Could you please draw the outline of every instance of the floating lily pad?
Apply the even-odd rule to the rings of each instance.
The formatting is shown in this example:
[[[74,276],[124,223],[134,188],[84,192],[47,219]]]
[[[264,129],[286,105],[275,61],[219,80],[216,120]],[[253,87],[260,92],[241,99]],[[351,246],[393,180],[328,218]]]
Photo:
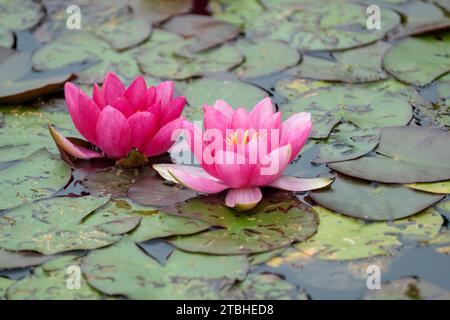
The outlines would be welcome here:
[[[443,222],[442,218],[437,212],[432,209],[427,210],[415,216],[390,222],[366,222],[362,220],[346,217],[322,207],[317,206],[313,209],[318,213],[320,221],[318,232],[311,238],[304,242],[294,245],[297,249],[309,255],[320,259],[331,260],[347,260],[360,259],[380,255],[389,255],[393,248],[401,246],[401,241],[414,240],[425,240],[430,239],[437,235]]]
[[[45,256],[37,253],[31,252],[18,252],[3,250],[0,249],[0,270],[7,269],[28,267],[31,266],[39,265],[48,261],[56,257],[57,256]]]
[[[0,66],[0,103],[9,103],[28,100],[51,93],[63,88],[65,82],[70,80],[74,77],[71,72],[66,70],[52,70],[52,72],[33,72],[31,69],[30,55],[22,53],[16,53],[9,56]]]
[[[104,293],[112,295],[124,295],[132,299],[206,299],[219,298],[221,284],[224,279],[232,280],[244,278],[249,267],[246,256],[216,256],[187,253],[176,250],[171,255],[164,266],[160,264],[141,250],[129,239],[125,237],[120,242],[107,248],[91,252],[83,261],[82,266],[83,273],[90,285]],[[108,277],[104,276],[107,271]]]
[[[160,178],[156,172],[157,171],[147,171],[137,177],[135,182],[130,186],[128,193],[129,198],[142,205],[157,207],[163,207],[171,205],[177,202],[182,202],[197,195],[197,192],[185,188],[177,184],[170,183]]]
[[[379,221],[399,219],[415,214],[441,200],[444,196],[417,191],[400,185],[390,184],[376,184],[366,181],[353,179],[340,175],[335,180],[330,188],[310,192],[309,194],[312,199],[321,205],[337,212],[354,217],[363,219]]]
[[[173,0],[169,1],[165,0],[132,0],[131,2],[128,0],[124,0],[122,4],[129,4],[133,7],[135,11],[139,13],[143,16],[149,21],[153,24],[157,24],[164,21],[173,16],[189,12],[192,8],[192,0]]]
[[[151,34],[151,24],[143,17],[131,7],[127,4],[114,3],[105,1],[98,1],[93,3],[89,2],[77,4],[80,9],[80,15],[81,29],[95,34],[106,41],[115,49],[122,50],[140,43],[146,39]],[[66,34],[77,32],[76,30],[68,30],[66,25],[69,15],[66,11],[69,5],[65,2],[51,1],[46,0],[47,18],[39,27],[36,32],[37,36],[40,41],[47,42],[57,35]]]
[[[157,43],[176,40],[180,40],[183,38],[182,37],[175,33],[162,29],[158,29],[154,28],[149,39],[137,46],[129,49],[129,50],[125,51],[130,55],[134,57],[137,57],[144,51],[148,48],[151,47]],[[145,75],[146,78],[149,75]]]
[[[6,292],[7,288],[11,286],[11,285],[15,283],[16,282],[7,278],[1,277],[0,278],[0,300],[5,300],[6,298]]]
[[[404,40],[387,51],[383,58],[383,68],[399,80],[407,83],[419,86],[425,86],[440,76],[450,71],[450,33],[442,33],[432,35],[410,38]]]
[[[101,298],[101,294],[97,291],[91,288],[86,282],[80,272],[80,279],[79,288],[70,289],[69,285],[74,285],[69,277],[74,277],[79,276],[73,273],[69,267],[78,267],[79,261],[79,257],[73,256],[66,256],[57,259],[44,266],[35,269],[34,274],[17,281],[7,289],[7,298],[13,300],[26,300],[30,299],[35,300],[95,300]]]
[[[253,78],[272,74],[281,71],[298,63],[301,58],[300,54],[297,50],[282,42],[270,40],[263,40],[255,42],[251,42],[246,40],[241,40],[236,43],[236,47],[244,54],[245,62],[232,71],[240,78]]]
[[[411,278],[404,278],[395,280],[390,282],[382,283],[380,290],[370,290],[364,297],[365,300],[450,300],[450,292],[434,284],[421,279],[414,278],[410,277]]]
[[[133,57],[126,53],[116,53],[107,42],[88,32],[77,31],[79,32],[71,32],[60,36],[49,42],[34,52],[32,56],[33,67],[37,70],[43,70],[54,69],[75,64],[76,63],[80,64],[82,63],[86,64],[87,69],[77,73],[78,77],[77,81],[81,83],[88,84],[96,82],[102,82],[106,72],[114,72],[123,80],[129,80],[140,74],[140,72]]]
[[[63,161],[54,157],[45,149],[40,149],[21,162],[0,170],[0,188],[2,191],[2,196],[0,199],[0,210],[14,207],[23,204],[48,197],[55,193],[66,185],[70,177],[70,167]]]
[[[210,0],[208,6],[211,13],[212,11],[212,16],[218,19],[226,21],[237,25],[244,26],[254,19],[258,18],[260,14],[264,12],[264,8],[258,0],[234,1],[236,0]]]
[[[0,23],[6,27],[13,30],[23,30],[31,28],[41,21],[45,14],[43,8],[41,4],[35,1],[31,0],[20,0],[14,1],[4,0],[0,0]]]
[[[450,179],[450,164],[448,160],[450,157],[450,133],[431,128],[411,127],[390,127],[381,129],[381,137],[379,145],[375,150],[376,156],[367,156],[352,160],[336,163],[328,165],[334,170],[351,176],[369,180],[390,183],[408,183],[441,181]]]
[[[302,9],[288,8],[272,8],[253,20],[247,27],[246,33],[249,37],[257,39],[264,38],[286,41],[291,45],[303,51],[320,50],[336,50],[347,49],[371,43],[383,37],[385,33],[399,24],[400,20],[398,14],[388,9],[381,9],[381,30],[367,30],[367,16],[365,7],[343,2],[338,3],[326,1],[311,1],[304,4]]]
[[[355,130],[352,128],[348,129],[344,129],[345,126],[341,125],[337,127],[338,131],[332,132],[326,140],[318,142],[319,150],[317,157],[313,161],[313,163],[321,163],[343,161],[360,157],[368,153],[376,147],[380,138],[380,133],[378,129]]]
[[[194,14],[187,14],[174,17],[164,24],[162,28],[193,40],[180,50],[179,54],[184,55],[188,55],[211,48],[230,40],[236,37],[239,33],[240,29],[234,25],[214,18],[209,16]]]
[[[12,32],[8,29],[0,25],[0,48],[11,48],[14,44],[14,36]]]
[[[98,171],[88,173],[83,182],[84,185],[90,193],[100,196],[108,195],[115,199],[126,198],[128,193],[128,190],[132,183],[134,183],[141,171],[137,169],[124,169],[116,167],[113,167]]]
[[[252,266],[258,265],[270,260],[277,256],[286,250],[286,248],[280,248],[274,250],[261,253],[257,253],[249,255],[249,260]]]
[[[182,41],[169,41],[162,43],[156,44],[144,51],[138,58],[139,65],[143,71],[157,77],[163,78],[180,80],[208,73],[225,71],[241,63],[243,58],[240,52],[235,48],[227,44],[187,56],[181,56],[179,53],[182,48],[193,43],[191,39],[187,39]]]
[[[382,57],[387,50],[392,46],[385,42],[377,42],[376,44],[370,45],[355,49],[341,52],[337,52],[333,54],[335,61],[327,60],[311,56],[304,56],[301,64],[296,68],[290,70],[290,73],[302,78],[331,81],[340,81],[350,83],[361,83],[379,80],[388,78],[390,76],[382,69]]]
[[[82,220],[93,211],[107,202],[107,197],[100,197],[86,196],[77,198],[65,197],[59,197],[43,200],[29,204],[23,205],[10,211],[0,218],[0,247],[9,250],[31,250],[47,255],[73,250],[98,248],[109,245],[119,240],[123,234],[133,230],[138,224],[141,218],[135,217],[128,217],[111,221],[106,221],[93,226],[83,224]]]
[[[302,241],[310,237],[316,231],[317,225],[316,216],[304,205],[288,194],[280,192],[266,196],[264,200],[256,207],[243,214],[224,205],[223,199],[210,197],[204,198],[194,198],[187,201],[165,209],[164,212],[173,215],[198,219],[220,228],[216,230],[202,232],[194,235],[176,237],[169,242],[181,250],[217,254],[243,254],[267,251],[286,246],[295,241]]]
[[[267,97],[267,93],[261,89],[248,83],[235,80],[208,78],[203,78],[183,84],[181,82],[178,88],[182,95],[186,97],[189,104],[184,110],[184,116],[191,121],[203,119],[203,104],[213,105],[217,99],[225,101],[234,108],[241,107],[251,110],[258,102]]]
[[[361,129],[368,129],[407,124],[411,120],[412,114],[412,109],[408,102],[402,98],[392,94],[368,89],[347,87],[327,87],[309,91],[298,99],[280,107],[285,118],[295,113],[304,111],[311,113],[313,126],[311,137],[316,138],[327,138],[333,127],[342,122],[349,122]]]
[[[450,180],[446,181],[430,183],[420,183],[406,184],[407,187],[418,190],[432,193],[445,194],[450,194]]]

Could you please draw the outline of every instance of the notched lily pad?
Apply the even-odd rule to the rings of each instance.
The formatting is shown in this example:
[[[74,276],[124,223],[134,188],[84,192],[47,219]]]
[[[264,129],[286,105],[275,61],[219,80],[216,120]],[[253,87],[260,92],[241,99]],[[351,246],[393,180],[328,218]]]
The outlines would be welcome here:
[[[48,197],[55,193],[65,186],[69,180],[71,171],[69,166],[63,161],[53,156],[45,149],[40,149],[27,158],[16,164],[0,170],[0,188],[2,191],[2,196],[0,199],[0,210],[11,208],[23,204]]]
[[[342,175],[338,175],[330,187],[322,190],[312,191],[309,194],[312,199],[321,205],[337,212],[354,217],[363,219],[379,221],[400,219],[414,214],[436,203],[441,200],[444,196],[417,191],[400,185],[392,184],[379,184],[361,180],[353,179]]]
[[[164,212],[173,215],[198,219],[219,228],[215,230],[206,231],[193,235],[176,237],[169,242],[176,247],[187,251],[217,254],[243,254],[270,251],[277,248],[284,247],[295,241],[303,241],[315,233],[317,226],[317,222],[315,214],[311,212],[309,208],[301,203],[291,195],[283,192],[269,194],[254,209],[241,213],[225,206],[222,198],[214,197],[194,198],[182,203],[166,208]]]
[[[33,27],[41,21],[45,14],[44,9],[41,3],[31,0],[20,0],[14,1],[4,0],[0,0],[0,23],[6,27],[13,30],[24,30],[29,29]]]
[[[7,269],[20,268],[32,266],[39,265],[48,261],[55,258],[57,256],[46,256],[33,252],[18,252],[3,250],[0,249],[0,270]]]
[[[366,222],[362,220],[343,216],[319,206],[316,206],[312,208],[318,213],[320,221],[318,232],[311,238],[304,242],[295,245],[295,248],[308,255],[319,259],[330,260],[347,260],[360,259],[380,255],[390,255],[394,249],[402,245],[402,241],[414,241],[431,239],[438,233],[443,221],[442,217],[433,209],[429,209],[415,216],[390,222]]]

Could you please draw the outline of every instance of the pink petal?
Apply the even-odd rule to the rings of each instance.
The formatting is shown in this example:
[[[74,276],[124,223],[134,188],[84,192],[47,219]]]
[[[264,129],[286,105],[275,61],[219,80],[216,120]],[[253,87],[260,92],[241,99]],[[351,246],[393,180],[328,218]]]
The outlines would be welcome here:
[[[264,129],[270,130],[273,129],[280,129],[281,127],[282,112],[277,112],[275,113],[274,113],[270,116],[264,120],[259,128]],[[279,132],[279,135],[281,135],[281,132]]]
[[[227,119],[231,122],[232,118],[235,111],[232,107],[225,102],[221,100],[217,100],[214,105],[213,107],[218,110],[224,115],[225,115]]]
[[[155,87],[151,87],[147,89],[144,95],[145,95],[144,100],[145,106],[148,108],[156,103],[156,89]]]
[[[248,162],[245,157],[239,154],[233,152],[218,150],[215,157],[215,168],[217,173],[217,177],[227,185],[233,188],[238,188],[247,185],[254,166],[247,163]]]
[[[291,157],[289,162],[293,160],[297,155],[303,147],[307,140],[311,131],[312,126],[311,117],[310,113],[301,112],[294,115],[290,117],[282,124],[282,128],[280,144],[282,146],[290,143],[292,147]]]
[[[174,91],[174,85],[173,81],[164,81],[157,85],[156,89],[156,93],[157,101],[160,101],[162,106],[164,106],[172,99]]]
[[[221,131],[224,139],[226,135],[226,129],[231,127],[231,121],[226,117],[224,117],[224,114],[219,110],[214,107],[209,106],[205,104],[203,107],[204,113],[204,124],[205,130],[216,129]]]
[[[131,131],[127,120],[122,113],[110,106],[106,106],[102,111],[98,119],[96,130],[98,145],[103,151],[106,154],[110,157],[117,159],[124,157],[131,149],[130,145]]]
[[[110,106],[121,112],[126,118],[130,117],[131,115],[135,113],[135,111],[133,107],[128,100],[124,97],[120,97],[114,101]]]
[[[103,84],[103,88],[102,90],[106,105],[111,105],[115,100],[123,95],[125,91],[125,87],[121,81],[114,73],[110,72],[105,76],[105,78]]]
[[[223,191],[229,187],[225,185],[213,178],[211,179],[204,175],[207,173],[199,174],[198,170],[193,170],[193,166],[182,166],[180,165],[175,168],[171,168],[167,170],[173,177],[177,182],[191,189],[204,193],[217,193]]]
[[[144,149],[145,147],[153,137],[157,129],[156,124],[156,120],[152,113],[148,112],[138,112],[131,116],[127,119],[131,130],[131,146],[136,148],[140,151]]]
[[[267,97],[262,100],[256,104],[252,111],[250,112],[249,117],[251,126],[256,129],[262,128],[263,123],[274,113],[274,110],[271,99]]]
[[[270,186],[273,187],[285,190],[297,192],[302,192],[311,190],[318,189],[325,187],[329,185],[333,182],[333,179],[325,178],[319,178],[303,179],[291,176],[281,176],[271,183]]]
[[[252,188],[246,188],[230,189],[227,194],[225,200],[225,204],[229,207],[235,207],[240,210],[248,210],[253,208],[262,200],[262,195],[261,191],[259,187],[254,187]]]
[[[250,179],[250,184],[254,186],[265,186],[271,184],[285,169],[290,162],[291,152],[292,148],[289,144],[274,150],[262,158],[259,163],[255,166]]]
[[[143,151],[146,155],[150,157],[159,155],[167,152],[174,143],[178,135],[182,132],[181,130],[183,127],[184,118],[180,117],[170,122],[164,126],[157,132],[149,143],[145,146]]]
[[[78,131],[80,131],[80,123],[78,109],[78,97],[80,90],[73,84],[69,82],[66,82],[64,88],[65,99],[68,110],[74,124]]]
[[[248,112],[243,108],[238,108],[234,114],[233,113],[232,124],[232,128],[236,130],[239,129],[244,130],[248,129],[250,125]]]
[[[161,126],[165,125],[171,121],[176,119],[180,117],[186,103],[186,98],[183,96],[179,96],[170,101],[161,111],[162,115],[162,119],[160,123]]]
[[[147,90],[146,84],[145,80],[143,76],[137,76],[139,77],[135,78],[128,88],[126,90],[124,94],[125,97],[133,107],[135,110],[141,108],[143,109],[144,105],[145,94]]]
[[[57,146],[61,148],[65,152],[71,156],[80,159],[84,159],[101,158],[102,154],[75,144],[70,141],[58,132],[53,126],[49,125],[49,130],[51,135]]]
[[[93,100],[101,110],[102,109],[106,106],[102,91],[101,90],[97,83],[94,83],[93,88],[93,95],[92,93]]]
[[[182,171],[186,168],[184,167],[189,167],[189,172],[192,173],[197,176],[201,176],[215,182],[221,183],[222,182],[218,179],[210,175],[201,168],[200,167],[192,166],[188,166],[176,164],[154,164],[153,167],[164,179],[177,183],[178,183],[169,172],[169,170],[176,169],[182,170]]]
[[[89,141],[97,146],[96,127],[97,123],[101,110],[84,92],[80,91],[78,97],[78,108],[79,130],[82,135]]]

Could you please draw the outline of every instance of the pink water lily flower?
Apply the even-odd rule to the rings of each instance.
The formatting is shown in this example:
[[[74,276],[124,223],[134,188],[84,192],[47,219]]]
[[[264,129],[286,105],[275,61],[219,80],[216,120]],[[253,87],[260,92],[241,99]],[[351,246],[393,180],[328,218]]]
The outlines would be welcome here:
[[[310,113],[296,113],[282,123],[280,112],[275,112],[270,98],[265,98],[256,105],[250,113],[243,108],[234,109],[223,101],[218,101],[212,106],[204,105],[204,133],[198,126],[186,121],[185,125],[189,146],[196,159],[202,167],[177,164],[157,164],[153,166],[164,178],[181,184],[202,193],[217,193],[228,189],[225,199],[225,204],[230,207],[234,207],[240,210],[247,210],[256,206],[263,199],[260,187],[268,186],[291,191],[305,191],[321,188],[330,184],[332,180],[327,178],[301,179],[296,177],[282,175],[286,167],[298,154],[308,139],[312,126]]]
[[[180,116],[187,100],[183,96],[173,97],[175,84],[171,81],[166,81],[154,86],[147,87],[146,82],[143,76],[137,76],[127,89],[114,73],[108,73],[104,80],[102,88],[94,83],[92,98],[87,95],[73,84],[69,82],[65,84],[65,100],[74,125],[83,137],[102,151],[100,153],[74,143],[57,132],[53,127],[50,131],[57,145],[67,153],[77,158],[86,159],[105,156],[118,160],[125,157],[134,148],[147,157],[157,156],[166,152],[174,143],[172,136],[175,130],[182,128],[184,119]]]

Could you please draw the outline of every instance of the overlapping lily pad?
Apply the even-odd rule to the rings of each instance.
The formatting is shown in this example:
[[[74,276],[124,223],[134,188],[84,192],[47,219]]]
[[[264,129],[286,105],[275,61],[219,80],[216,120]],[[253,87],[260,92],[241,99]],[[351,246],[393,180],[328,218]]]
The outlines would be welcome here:
[[[406,184],[407,187],[414,189],[428,192],[432,193],[445,194],[450,194],[450,180],[445,181],[430,183],[420,183]]]
[[[427,210],[413,217],[397,220],[393,222],[366,222],[362,220],[346,217],[322,207],[317,206],[313,209],[319,214],[320,223],[318,231],[313,237],[306,241],[295,245],[297,249],[309,255],[320,259],[331,260],[349,260],[365,258],[380,255],[388,255],[392,253],[392,249],[401,245],[402,241],[413,240],[427,240],[432,238],[438,234],[443,221],[442,217],[438,213],[432,209]]]
[[[267,75],[279,72],[298,63],[301,59],[301,55],[297,50],[282,42],[270,40],[263,40],[255,42],[245,40],[241,40],[236,43],[236,47],[244,54],[245,62],[232,71],[240,78],[253,78]]]
[[[124,169],[116,167],[111,167],[104,170],[100,170],[88,173],[83,183],[84,185],[90,193],[100,196],[110,196],[114,199],[126,198],[128,193],[129,188],[135,181],[140,172],[138,169]]]
[[[387,50],[392,46],[385,42],[376,42],[378,43],[347,51],[337,52],[333,54],[335,61],[327,60],[308,55],[304,56],[301,64],[297,67],[290,70],[289,74],[294,74],[298,77],[311,79],[331,81],[338,81],[350,83],[361,83],[379,80],[388,78],[390,76],[382,69],[382,57]]]
[[[171,255],[163,267],[157,261],[148,256],[129,239],[124,237],[121,241],[114,245],[104,249],[93,251],[83,260],[82,267],[83,272],[89,284],[104,293],[112,295],[124,295],[133,299],[218,299],[223,292],[224,280],[228,279],[228,284],[235,279],[243,279],[248,269],[248,264],[246,256],[230,256],[226,257],[187,253],[176,250]],[[106,271],[108,276],[104,277]]]
[[[303,51],[318,50],[336,50],[347,49],[371,43],[383,37],[385,33],[400,23],[400,18],[397,13],[387,9],[382,9],[380,14],[383,27],[381,30],[368,30],[366,8],[362,6],[344,2],[314,1],[307,1],[301,10],[290,7],[272,8],[261,15],[250,23],[247,28],[246,33],[249,37],[257,39],[264,38],[286,41],[291,45]]]
[[[408,183],[441,181],[450,179],[450,164],[448,160],[450,157],[450,133],[436,129],[416,127],[390,127],[381,129],[381,137],[375,156],[366,156],[353,160],[329,164],[332,169],[354,177],[375,181],[390,183]]]
[[[0,247],[12,251],[28,250],[35,251],[47,255],[73,250],[98,248],[109,245],[119,240],[123,234],[133,230],[138,224],[141,218],[132,216],[111,221],[105,221],[93,226],[83,224],[82,220],[93,211],[107,202],[109,198],[103,197],[86,196],[77,198],[65,197],[57,197],[23,205],[12,210],[0,218]]]
[[[41,4],[35,1],[31,0],[20,0],[14,1],[4,0],[0,0],[0,24],[10,29],[15,30],[25,30],[31,28],[41,21],[45,14],[43,8]]]
[[[317,222],[315,214],[311,212],[309,208],[287,193],[280,192],[266,196],[258,206],[248,211],[244,215],[224,205],[223,200],[215,197],[199,198],[194,198],[187,201],[165,209],[164,212],[173,215],[198,219],[220,228],[210,231],[206,231],[193,235],[176,237],[169,242],[176,247],[187,251],[217,254],[243,254],[267,251],[286,246],[295,241],[302,241],[313,235],[317,227]]]
[[[189,12],[192,8],[192,0],[171,0],[170,2],[165,0],[131,0],[131,5],[137,13],[138,12],[153,24],[157,24],[164,21],[173,16]],[[130,4],[129,1],[123,1],[124,4]]]
[[[81,274],[74,274],[78,268],[80,258],[76,256],[66,256],[57,259],[41,267],[34,269],[34,274],[13,283],[7,290],[7,298],[13,300],[95,300],[101,298],[101,294],[89,286]],[[70,285],[75,286],[70,290]],[[80,280],[78,288],[78,276]],[[74,268],[71,271],[70,267]]]
[[[381,290],[370,290],[364,297],[365,300],[446,300],[450,299],[450,292],[432,283],[421,279],[409,277],[410,278],[404,278],[381,284]]]
[[[11,286],[15,281],[8,279],[9,278],[0,277],[0,300],[2,300],[6,299],[6,292],[7,288]]]
[[[239,25],[244,27],[251,21],[258,18],[260,14],[264,11],[264,7],[263,7],[258,0],[237,1],[231,0],[210,0],[208,6],[209,10],[215,18]]]
[[[226,44],[197,53],[193,54],[188,57],[179,53],[182,48],[191,44],[193,39],[188,39],[181,41],[169,41],[155,45],[142,52],[138,59],[139,65],[143,71],[157,77],[163,78],[180,80],[209,73],[216,72],[226,71],[242,62],[243,60],[242,54],[235,48],[230,45]]]
[[[28,267],[31,266],[39,265],[48,261],[56,257],[53,256],[47,256],[32,252],[18,252],[3,250],[0,249],[0,270],[7,269]]]
[[[134,58],[126,53],[118,53],[114,51],[108,43],[95,35],[88,32],[79,31],[62,35],[49,42],[34,52],[32,56],[33,67],[38,70],[45,70],[59,68],[65,66],[84,63],[87,69],[77,73],[79,82],[87,84],[98,82],[102,82],[106,72],[114,72],[124,80],[128,80],[140,74],[138,67]]]
[[[412,119],[412,109],[408,102],[402,98],[392,94],[368,89],[347,87],[328,87],[311,90],[306,93],[298,99],[280,107],[280,108],[286,118],[294,113],[303,111],[311,113],[313,126],[311,137],[316,138],[327,138],[330,132],[338,123],[349,122],[361,129],[368,129],[398,125],[405,125]]]
[[[375,184],[368,181],[353,179],[339,175],[329,188],[310,192],[309,194],[312,199],[321,205],[337,212],[354,217],[363,219],[379,221],[399,219],[415,214],[441,200],[444,196],[417,191],[400,185],[390,184]]]
[[[450,33],[442,33],[432,35],[410,38],[409,37],[387,51],[383,58],[383,67],[391,74],[399,80],[407,83],[419,86],[425,86],[440,76],[450,71]]]
[[[51,155],[46,149],[40,149],[27,158],[16,164],[0,170],[0,188],[2,191],[2,196],[0,199],[0,210],[10,208],[37,200],[49,197],[65,186],[69,180],[70,176],[70,169],[64,161]]]
[[[14,44],[14,36],[12,32],[8,29],[1,25],[0,26],[0,48],[11,48]]]

